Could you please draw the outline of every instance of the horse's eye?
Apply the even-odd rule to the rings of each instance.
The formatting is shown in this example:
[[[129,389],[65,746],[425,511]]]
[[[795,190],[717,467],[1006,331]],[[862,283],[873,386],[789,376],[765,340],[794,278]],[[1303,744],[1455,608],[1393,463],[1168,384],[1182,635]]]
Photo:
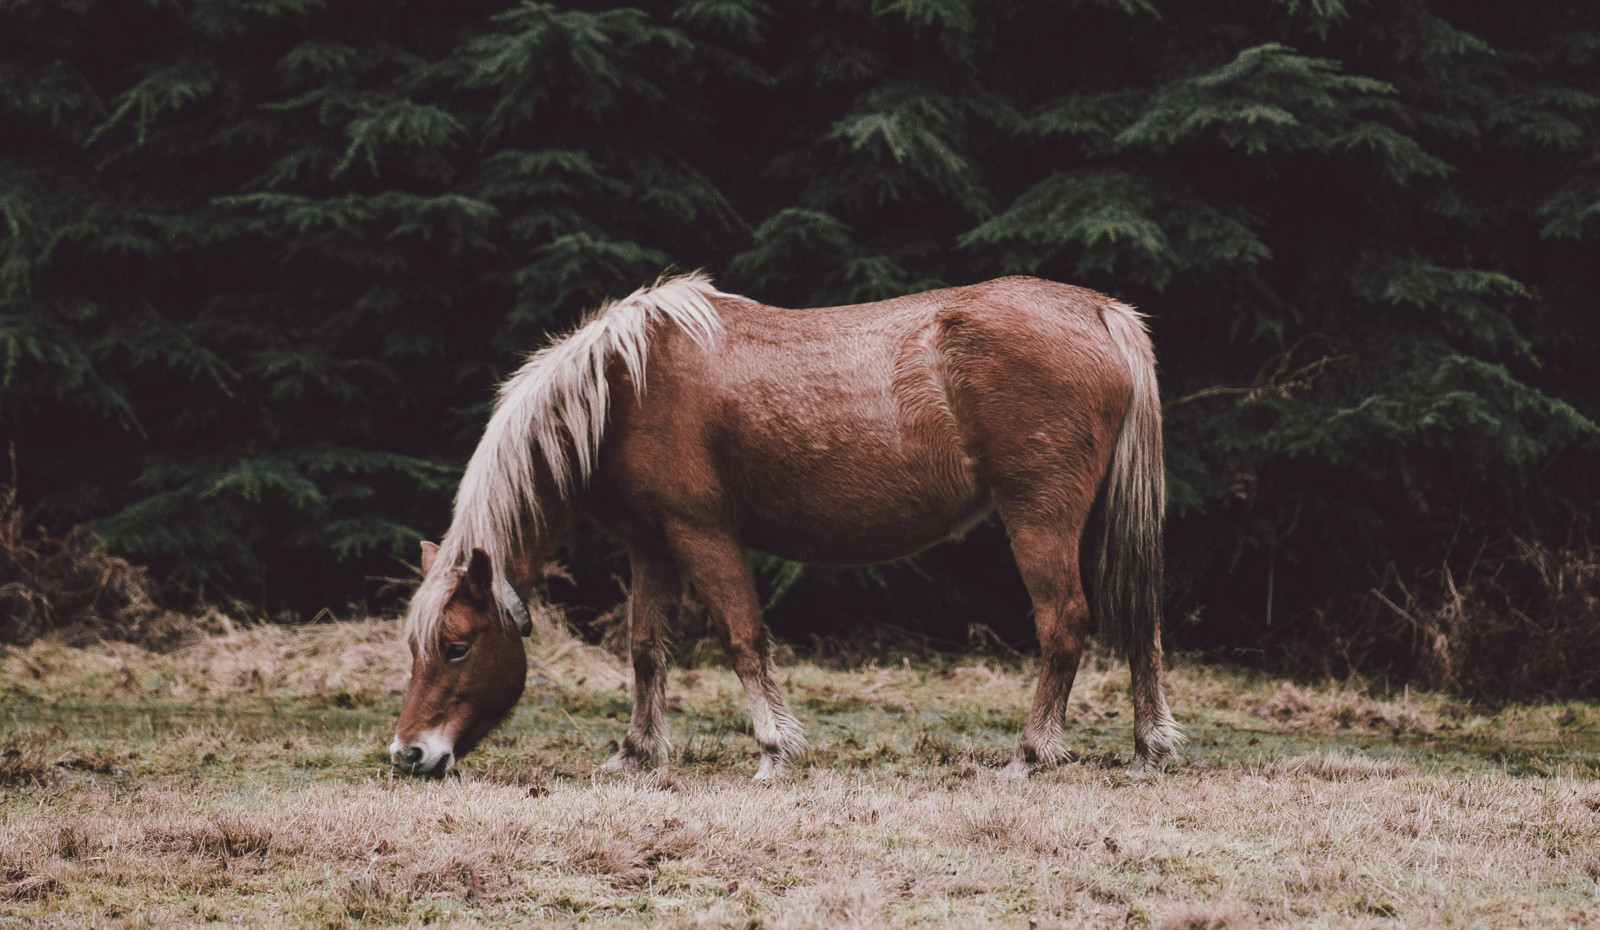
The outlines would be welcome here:
[[[459,661],[467,655],[470,649],[470,645],[463,643],[447,643],[443,649],[443,656],[449,661]]]

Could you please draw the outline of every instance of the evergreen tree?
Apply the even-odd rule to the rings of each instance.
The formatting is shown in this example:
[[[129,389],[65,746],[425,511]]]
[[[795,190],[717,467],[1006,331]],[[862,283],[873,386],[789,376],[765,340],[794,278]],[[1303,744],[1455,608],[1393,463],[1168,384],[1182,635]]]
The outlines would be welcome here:
[[[179,5],[9,0],[0,14],[0,428],[19,453],[24,498],[58,528],[88,522],[113,549],[200,593],[304,610],[357,598],[447,521],[451,491],[484,420],[494,383],[552,331],[669,268],[707,267],[723,286],[778,305],[844,304],[1017,272],[1098,287],[1151,312],[1167,400],[1172,611],[1180,644],[1326,643],[1332,618],[1377,594],[1396,602],[1430,572],[1466,578],[1483,548],[1512,536],[1558,546],[1582,536],[1600,498],[1600,388],[1586,370],[1600,341],[1593,239],[1600,231],[1600,8],[1574,3],[1083,0],[690,0],[638,3],[245,0]],[[827,573],[763,563],[795,628],[832,585],[854,586],[856,609],[957,637],[975,619],[1024,641],[1023,602],[998,525],[899,567]],[[600,599],[615,597],[592,540],[568,551]],[[1382,641],[1406,654],[1404,630]]]

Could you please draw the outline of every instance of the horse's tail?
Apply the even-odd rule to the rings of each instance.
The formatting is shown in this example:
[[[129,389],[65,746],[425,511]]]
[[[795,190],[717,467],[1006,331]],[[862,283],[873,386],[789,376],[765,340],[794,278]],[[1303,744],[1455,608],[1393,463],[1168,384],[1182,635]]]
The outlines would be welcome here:
[[[1102,485],[1086,539],[1095,552],[1090,590],[1091,610],[1098,619],[1102,642],[1133,661],[1154,647],[1158,660],[1163,566],[1163,516],[1165,497],[1161,417],[1154,353],[1142,316],[1126,305],[1112,301],[1103,306],[1102,318],[1131,374],[1132,392],[1109,468]]]
[[[1152,346],[1140,314],[1125,305],[1109,301],[1102,307],[1102,318],[1129,368],[1132,390],[1118,440],[1094,510],[1092,534],[1086,538],[1096,544],[1095,567],[1089,589],[1092,612],[1098,616],[1104,642],[1127,657],[1132,680],[1131,696],[1134,704],[1136,758],[1131,771],[1137,775],[1155,774],[1182,736],[1168,709],[1162,685],[1162,653],[1160,631],[1163,560],[1163,518],[1165,495],[1160,406]]]

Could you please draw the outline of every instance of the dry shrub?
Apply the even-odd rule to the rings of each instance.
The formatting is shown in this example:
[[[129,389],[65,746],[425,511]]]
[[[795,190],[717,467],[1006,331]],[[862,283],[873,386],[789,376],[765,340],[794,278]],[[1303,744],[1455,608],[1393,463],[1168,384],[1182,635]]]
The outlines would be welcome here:
[[[19,504],[15,481],[0,487],[0,643],[27,644],[50,633],[76,645],[99,638],[121,639],[168,651],[192,643],[208,632],[226,628],[229,621],[215,613],[196,619],[163,609],[155,600],[154,587],[145,569],[106,552],[95,535],[80,527],[61,537],[29,525]]]
[[[1487,545],[1468,565],[1446,566],[1407,580],[1393,578],[1353,603],[1331,604],[1307,612],[1297,626],[1297,640],[1284,646],[1297,666],[1339,672],[1328,664],[1329,657],[1341,657],[1348,670],[1395,673],[1429,687],[1477,698],[1530,700],[1557,696],[1600,698],[1600,545],[1586,543],[1557,548],[1515,536]]]
[[[1422,672],[1428,684],[1468,694],[1526,697],[1560,695],[1600,697],[1600,546],[1559,549],[1514,537],[1476,561],[1459,586],[1447,567],[1434,576],[1429,593],[1417,593],[1403,611],[1416,626],[1423,648]]]
[[[1264,774],[1276,777],[1289,777],[1305,775],[1329,781],[1343,782],[1374,778],[1397,778],[1414,774],[1412,767],[1401,761],[1390,759],[1376,759],[1360,756],[1348,756],[1325,753],[1317,753],[1293,757],[1272,763],[1264,769]]]

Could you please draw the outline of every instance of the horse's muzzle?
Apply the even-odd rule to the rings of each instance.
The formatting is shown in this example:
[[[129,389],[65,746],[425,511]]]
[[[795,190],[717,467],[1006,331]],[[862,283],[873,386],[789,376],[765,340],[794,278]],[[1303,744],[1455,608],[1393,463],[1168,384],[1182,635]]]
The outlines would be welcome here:
[[[424,734],[414,741],[404,742],[397,737],[390,745],[391,762],[408,774],[423,777],[442,777],[449,772],[455,761],[452,744],[431,734]]]

